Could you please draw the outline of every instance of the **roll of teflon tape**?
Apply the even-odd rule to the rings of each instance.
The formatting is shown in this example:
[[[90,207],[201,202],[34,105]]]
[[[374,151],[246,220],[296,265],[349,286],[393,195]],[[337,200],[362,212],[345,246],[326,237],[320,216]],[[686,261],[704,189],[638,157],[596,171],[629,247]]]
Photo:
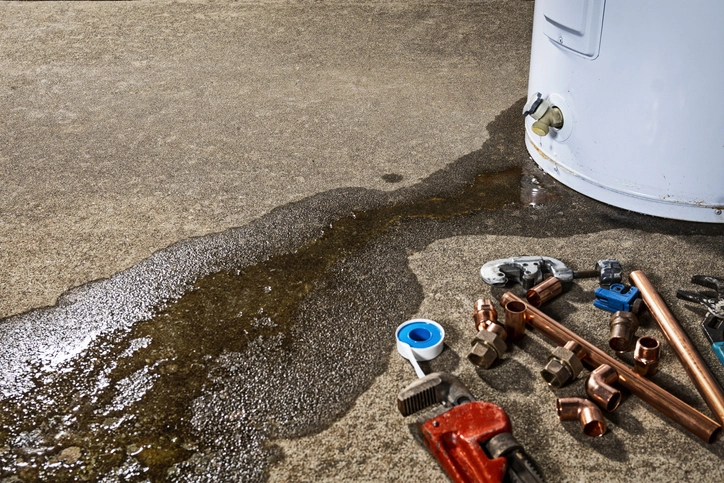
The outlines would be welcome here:
[[[426,319],[412,319],[400,325],[396,330],[397,350],[404,358],[410,360],[410,352],[417,361],[428,361],[438,356],[442,351],[445,332],[442,326],[438,323],[432,320]]]

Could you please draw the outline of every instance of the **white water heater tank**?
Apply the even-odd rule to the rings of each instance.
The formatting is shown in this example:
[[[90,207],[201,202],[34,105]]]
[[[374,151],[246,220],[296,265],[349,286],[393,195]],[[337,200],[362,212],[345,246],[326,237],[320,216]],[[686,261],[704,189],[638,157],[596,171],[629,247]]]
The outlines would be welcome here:
[[[526,146],[533,159],[549,174],[571,188],[600,201],[629,210],[667,218],[705,222],[724,223],[724,32],[724,0],[536,0],[533,29],[526,125]]]

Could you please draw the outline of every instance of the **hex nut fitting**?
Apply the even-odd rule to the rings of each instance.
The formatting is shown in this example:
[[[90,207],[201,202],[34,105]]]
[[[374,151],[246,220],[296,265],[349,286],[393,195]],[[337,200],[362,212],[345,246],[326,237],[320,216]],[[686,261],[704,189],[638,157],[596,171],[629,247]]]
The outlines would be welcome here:
[[[631,312],[623,311],[617,311],[610,317],[610,331],[609,346],[615,351],[619,353],[627,352],[631,350],[634,336],[639,325],[637,317]]]
[[[498,324],[490,324],[489,328],[484,330],[479,331],[471,343],[472,348],[467,357],[474,365],[482,368],[487,369],[499,358],[503,355],[507,348],[505,337],[499,332],[505,333],[504,328],[497,329]]]
[[[657,372],[659,367],[660,345],[659,341],[655,338],[646,336],[638,339],[634,351],[634,365],[633,370],[638,374],[645,377],[653,376]]]
[[[568,341],[565,346],[555,348],[548,357],[548,361],[541,374],[544,380],[552,387],[559,388],[576,379],[583,369],[583,365],[581,361],[583,354],[580,344],[573,341]]]

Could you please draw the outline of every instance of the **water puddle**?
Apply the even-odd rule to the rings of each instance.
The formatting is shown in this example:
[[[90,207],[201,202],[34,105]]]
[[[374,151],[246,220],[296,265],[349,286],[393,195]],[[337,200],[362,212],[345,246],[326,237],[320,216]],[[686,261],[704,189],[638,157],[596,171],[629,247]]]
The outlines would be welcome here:
[[[51,368],[38,362],[32,373],[32,390],[0,400],[0,477],[7,481],[176,481],[263,480],[265,468],[281,455],[267,442],[274,437],[297,436],[320,430],[340,416],[382,370],[392,345],[389,335],[395,324],[414,313],[423,296],[405,261],[410,251],[422,249],[436,239],[462,234],[506,231],[522,232],[531,220],[515,221],[517,212],[553,205],[545,217],[555,218],[556,204],[569,203],[551,181],[528,163],[519,126],[520,105],[514,105],[489,126],[491,137],[482,149],[462,161],[489,172],[476,175],[473,182],[451,190],[442,184],[436,194],[354,213],[327,226],[319,236],[289,252],[276,254],[259,263],[216,271],[197,280],[179,297],[157,307],[152,317],[98,337],[80,354]],[[606,223],[592,219],[568,230],[603,229]],[[550,227],[550,222],[541,219],[537,234]],[[453,170],[435,177],[457,175]],[[400,182],[394,174],[386,182]]]

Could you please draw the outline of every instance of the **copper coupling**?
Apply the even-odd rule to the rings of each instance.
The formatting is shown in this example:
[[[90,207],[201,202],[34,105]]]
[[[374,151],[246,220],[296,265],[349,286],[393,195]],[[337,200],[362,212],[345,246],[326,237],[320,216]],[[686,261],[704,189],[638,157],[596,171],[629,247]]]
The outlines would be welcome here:
[[[635,333],[639,325],[637,317],[631,312],[619,311],[612,314],[610,321],[610,333],[609,344],[611,348],[618,353],[622,353],[630,351]]]
[[[550,277],[526,291],[526,297],[529,303],[535,307],[539,307],[555,297],[561,293],[562,293],[562,282],[556,277]]]
[[[649,377],[654,375],[657,371],[659,367],[660,345],[659,341],[652,337],[642,337],[637,340],[634,352],[634,372],[642,376]]]
[[[583,369],[583,365],[581,360],[584,356],[583,350],[580,344],[574,341],[569,341],[562,347],[557,347],[548,357],[548,362],[540,374],[551,387],[559,388],[571,381],[576,379]]]
[[[475,304],[475,307],[472,315],[477,332],[483,330],[491,323],[496,323],[498,319],[497,310],[490,299],[478,299]]]
[[[606,364],[602,364],[590,373],[586,388],[589,398],[602,408],[609,412],[614,411],[619,405],[621,401],[621,392],[611,385],[618,380],[618,373],[610,366]]]
[[[517,341],[523,338],[525,333],[525,319],[526,307],[524,303],[517,301],[511,301],[504,304],[505,316],[504,325],[509,337],[510,341]]]
[[[557,409],[557,414],[560,421],[569,421],[578,419],[585,435],[592,437],[601,437],[606,431],[606,424],[601,411],[592,401],[582,398],[559,398],[556,403]]]

